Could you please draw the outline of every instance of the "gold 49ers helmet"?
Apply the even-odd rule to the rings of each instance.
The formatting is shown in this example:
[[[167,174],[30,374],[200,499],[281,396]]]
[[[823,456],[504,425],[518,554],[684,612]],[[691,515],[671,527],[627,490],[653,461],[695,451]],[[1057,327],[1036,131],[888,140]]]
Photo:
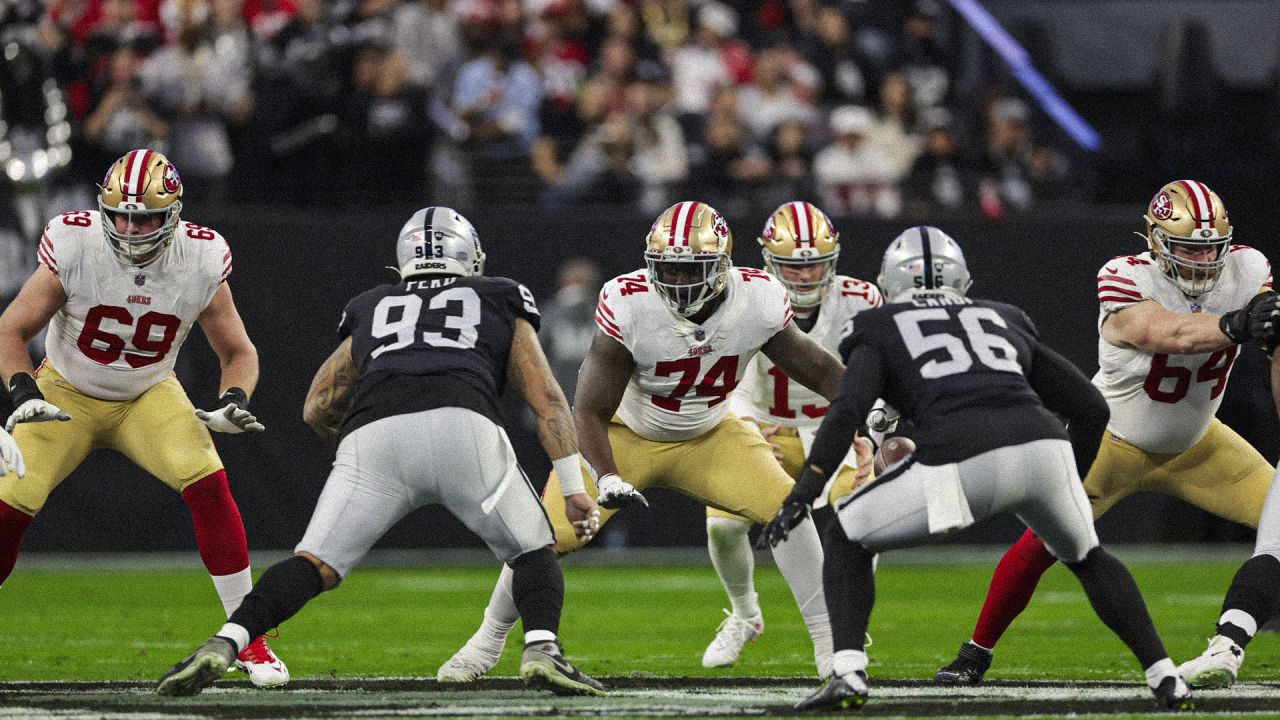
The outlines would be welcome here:
[[[1197,296],[1209,291],[1217,284],[1232,237],[1232,230],[1225,207],[1219,197],[1203,183],[1192,180],[1178,180],[1164,185],[1151,201],[1144,219],[1148,225],[1146,237],[1150,250],[1166,277],[1188,296]]]
[[[182,206],[183,185],[175,167],[162,153],[146,149],[130,151],[110,167],[101,185],[98,201],[106,239],[117,256],[130,265],[141,267],[154,261],[173,239]],[[118,229],[116,219],[123,219],[124,230]]]
[[[731,265],[732,235],[722,215],[709,205],[696,201],[685,201],[668,208],[655,221],[646,238],[646,260],[650,282],[664,302],[678,315],[685,317],[695,314],[709,301],[723,292],[727,282],[727,273]]]
[[[765,269],[779,279],[789,292],[793,305],[802,308],[814,307],[820,304],[836,273],[836,263],[839,253],[839,233],[835,231],[829,218],[822,210],[809,202],[788,202],[777,208],[769,218],[758,241],[761,245]],[[785,266],[798,267],[822,266],[822,273],[819,277],[802,281],[787,279],[780,270]]]

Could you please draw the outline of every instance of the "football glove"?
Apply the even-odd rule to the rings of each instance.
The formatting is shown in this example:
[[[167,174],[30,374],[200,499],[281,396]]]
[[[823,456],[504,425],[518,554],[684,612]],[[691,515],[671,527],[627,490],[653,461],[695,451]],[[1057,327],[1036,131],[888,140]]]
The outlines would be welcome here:
[[[21,478],[25,477],[25,465],[24,460],[15,440],[6,432],[0,432],[0,476],[7,474],[11,469]]]
[[[247,410],[248,402],[247,394],[239,387],[231,387],[221,396],[219,408],[212,411],[196,410],[195,415],[213,431],[223,433],[236,434],[244,432],[262,432],[266,428]]]
[[[629,483],[623,480],[615,473],[607,473],[599,478],[597,484],[599,493],[596,499],[597,505],[610,509],[619,509],[640,503],[646,507],[650,506],[647,499]]]
[[[1244,308],[1226,313],[1220,319],[1218,328],[1233,342],[1239,344],[1255,337],[1262,339],[1264,347],[1275,345],[1280,327],[1280,295],[1274,292],[1255,294]]]
[[[766,524],[757,541],[756,548],[763,549],[775,547],[788,538],[790,532],[807,518],[810,513],[810,505],[798,499],[788,498],[779,509],[772,520]]]
[[[11,433],[17,424],[23,422],[66,421],[71,419],[69,415],[56,406],[46,401],[37,386],[35,379],[29,373],[19,372],[11,375],[9,389],[15,409],[6,422],[4,430]]]

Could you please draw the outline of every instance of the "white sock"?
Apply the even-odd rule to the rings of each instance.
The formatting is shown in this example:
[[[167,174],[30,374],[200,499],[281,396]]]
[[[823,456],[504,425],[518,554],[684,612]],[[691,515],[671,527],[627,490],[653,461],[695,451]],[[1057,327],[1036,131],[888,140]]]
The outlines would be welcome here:
[[[1153,689],[1157,688],[1162,680],[1169,675],[1176,675],[1177,671],[1176,667],[1170,658],[1165,657],[1144,670],[1148,687]]]
[[[531,630],[524,633],[524,641],[526,645],[536,642],[551,641],[556,641],[556,634],[548,630]]]
[[[1248,613],[1242,610],[1236,609],[1229,609],[1223,613],[1219,620],[1219,624],[1229,623],[1243,630],[1252,638],[1256,633],[1258,626],[1256,619]]]
[[[484,613],[482,624],[468,641],[468,645],[477,645],[488,648],[501,650],[511,629],[520,617],[514,603],[512,591],[513,572],[509,565],[504,563],[499,577]]]
[[[751,550],[749,536],[750,523],[735,519],[713,516],[706,519],[707,538],[709,555],[729,598],[734,614],[743,618],[755,618],[761,614],[753,582],[754,556]]]
[[[215,635],[230,639],[235,645],[235,651],[237,655],[251,642],[247,629],[238,624],[230,623],[225,623]]]
[[[219,576],[211,576],[212,581],[223,605],[227,618],[240,606],[243,599],[252,589],[253,584],[250,567],[246,566],[243,570],[232,574]]]
[[[823,550],[814,522],[808,518],[792,530],[787,539],[773,548],[773,555],[776,563],[790,587],[814,643],[815,656],[832,653],[831,629],[825,601],[822,577],[823,559]]]
[[[852,650],[842,650],[835,653],[833,659],[833,673],[842,678],[850,676],[859,671],[866,672],[868,665],[868,657],[864,651]]]

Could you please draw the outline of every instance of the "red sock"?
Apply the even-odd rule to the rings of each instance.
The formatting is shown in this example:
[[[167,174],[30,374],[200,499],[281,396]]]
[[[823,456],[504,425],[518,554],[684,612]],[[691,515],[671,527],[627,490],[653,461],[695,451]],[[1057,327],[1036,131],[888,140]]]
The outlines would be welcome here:
[[[229,575],[245,569],[249,564],[246,537],[238,508],[230,492],[225,470],[221,469],[187,487],[182,493],[183,497],[191,512],[199,551],[202,559],[209,573],[215,576]]]
[[[0,586],[11,573],[18,557],[23,536],[26,530],[34,519],[3,502],[0,502]]]
[[[1043,573],[1057,561],[1048,550],[1041,539],[1028,529],[1025,533],[1002,557],[994,573],[973,637],[974,642],[985,648],[994,648],[1005,631],[1028,604]]]

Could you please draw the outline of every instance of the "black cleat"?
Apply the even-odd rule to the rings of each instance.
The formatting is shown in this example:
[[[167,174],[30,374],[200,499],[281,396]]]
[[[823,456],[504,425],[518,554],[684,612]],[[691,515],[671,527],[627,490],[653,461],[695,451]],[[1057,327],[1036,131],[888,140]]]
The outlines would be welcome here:
[[[193,653],[177,664],[161,678],[156,689],[157,694],[168,696],[189,696],[197,694],[223,676],[234,663],[236,659],[236,653],[232,641],[220,636],[213,636]]]
[[[993,651],[982,648],[971,642],[966,642],[961,645],[957,658],[935,673],[935,682],[941,684],[977,684],[981,682],[986,672],[991,666],[993,655]]]
[[[868,695],[867,674],[863,671],[857,671],[850,678],[834,675],[816,692],[795,704],[794,710],[842,709],[859,708],[866,703]]]
[[[1170,675],[1163,678],[1158,686],[1152,690],[1160,707],[1177,711],[1190,711],[1195,709],[1195,701],[1190,689],[1178,675]]]
[[[604,688],[602,684],[579,671],[563,657],[558,643],[554,641],[540,641],[526,645],[521,659],[520,676],[526,685],[536,689],[546,689],[558,695],[604,695]]]

